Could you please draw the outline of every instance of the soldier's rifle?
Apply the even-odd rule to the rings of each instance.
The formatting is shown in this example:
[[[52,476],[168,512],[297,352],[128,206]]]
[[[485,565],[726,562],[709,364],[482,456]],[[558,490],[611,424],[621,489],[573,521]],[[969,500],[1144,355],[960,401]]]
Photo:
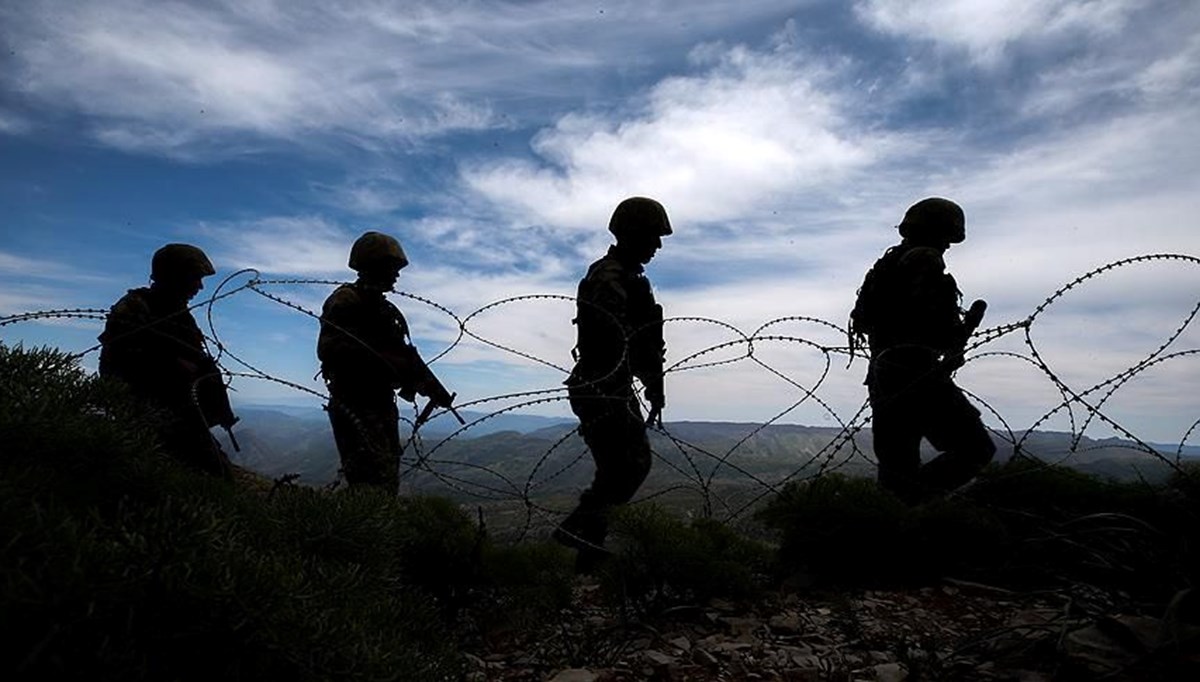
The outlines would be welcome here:
[[[641,342],[645,344],[645,348],[636,353],[637,357],[644,358],[649,366],[641,377],[652,406],[645,421],[646,427],[662,428],[661,414],[665,397],[662,372],[662,365],[665,358],[664,313],[661,304],[655,303],[651,310],[650,321],[646,326],[639,330]],[[634,350],[631,342],[630,352]],[[657,396],[657,401],[651,398]]]
[[[222,375],[213,358],[206,355],[199,368],[195,385],[197,402],[206,423],[221,426],[226,432],[235,451],[240,452],[240,446],[231,428],[241,419],[233,414],[226,384],[222,380]]]
[[[433,409],[439,406],[445,407],[461,425],[466,425],[466,421],[452,405],[457,393],[450,393],[428,366],[414,347],[410,345],[404,347],[402,358],[392,362],[393,366],[410,368],[416,379],[400,389],[400,396],[407,400],[414,400],[418,392],[431,398],[414,423],[414,429],[424,423],[431,416]],[[446,400],[440,402],[437,396],[446,396]]]
[[[433,411],[438,405],[435,400],[430,399],[424,407],[414,423],[414,431],[426,422],[430,417]],[[444,406],[454,416],[461,425],[466,425],[466,421],[457,411],[453,404]],[[452,392],[449,396],[451,404],[457,394]]]

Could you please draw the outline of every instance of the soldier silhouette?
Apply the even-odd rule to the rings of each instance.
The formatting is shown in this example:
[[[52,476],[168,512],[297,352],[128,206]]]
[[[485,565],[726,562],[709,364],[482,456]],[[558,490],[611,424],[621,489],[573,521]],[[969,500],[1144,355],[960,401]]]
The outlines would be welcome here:
[[[413,401],[418,393],[431,399],[418,423],[422,422],[434,405],[452,410],[453,395],[437,380],[410,341],[407,322],[401,312],[384,295],[394,287],[401,269],[409,262],[399,242],[391,235],[370,231],[360,236],[351,248],[348,266],[359,273],[356,282],[339,286],[324,302],[317,348],[322,373],[330,394],[327,409],[346,481],[352,488],[365,486],[383,489],[393,494],[398,491],[400,447],[396,390],[407,401]]]
[[[224,382],[213,357],[208,353],[204,337],[187,305],[203,287],[202,279],[216,273],[204,251],[192,245],[173,243],[156,250],[151,261],[151,286],[129,290],[110,310],[103,333],[98,337],[102,345],[99,366],[99,375],[123,381],[135,396],[146,402],[159,418],[159,434],[166,452],[179,460],[211,474],[228,479],[232,474],[230,461],[210,432],[212,425],[230,429],[239,419],[233,414]]]
[[[613,213],[608,228],[617,240],[604,257],[591,264],[577,291],[577,344],[573,353],[577,361],[567,382],[571,408],[580,421],[580,432],[595,462],[594,479],[571,514],[557,527],[553,536],[558,542],[578,550],[576,569],[589,572],[608,554],[603,548],[610,510],[629,501],[644,481],[651,467],[651,453],[645,429],[652,420],[660,422],[665,400],[663,381],[664,344],[662,330],[662,307],[656,303],[644,267],[662,245],[661,237],[673,233],[664,207],[652,199],[637,197],[622,200]],[[634,376],[642,382],[651,413],[644,421],[633,385]]]
[[[965,218],[961,207],[945,198],[924,198],[909,208],[898,228],[903,242],[888,249],[866,274],[850,319],[851,349],[864,340],[869,344],[870,362],[867,376],[879,484],[911,504],[954,490],[972,479],[992,458],[996,448],[976,409],[953,382],[952,373],[963,364],[963,351],[969,337],[981,321],[986,304],[978,299],[965,314],[959,307],[961,295],[952,276],[945,271],[944,253],[951,245],[965,240]],[[922,437],[941,453],[923,466],[919,455]]]

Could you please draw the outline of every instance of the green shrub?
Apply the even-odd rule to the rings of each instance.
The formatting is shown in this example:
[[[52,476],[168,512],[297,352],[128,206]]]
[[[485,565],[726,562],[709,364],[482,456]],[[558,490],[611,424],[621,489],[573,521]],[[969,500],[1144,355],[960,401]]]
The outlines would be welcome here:
[[[621,508],[613,516],[611,545],[616,548],[615,556],[606,565],[601,577],[607,592],[635,605],[654,608],[680,601],[706,600],[715,597],[739,598],[752,596],[761,589],[772,560],[770,549],[765,545],[739,535],[727,527],[709,519],[696,519],[689,524],[655,504],[643,504]]]
[[[824,584],[875,585],[936,581],[948,575],[1019,587],[1042,586],[1084,581],[1157,600],[1168,598],[1196,575],[1195,502],[1186,492],[1097,479],[1065,468],[1026,461],[1015,461],[987,469],[975,484],[958,495],[909,508],[870,480],[833,475],[790,485],[761,511],[757,518],[780,534],[779,564],[786,575],[804,575]]]
[[[575,575],[571,554],[560,545],[543,542],[528,542],[517,545],[485,545],[482,554],[482,579],[476,589],[480,592],[472,607],[477,627],[488,634],[534,632],[545,625],[548,619],[554,617],[570,602]]]
[[[0,661],[6,678],[173,679],[279,678],[300,679],[454,679],[461,673],[456,644],[432,594],[455,579],[476,541],[469,518],[446,501],[401,501],[370,494],[325,495],[309,490],[285,490],[269,498],[178,466],[155,450],[154,427],[119,387],[84,373],[71,357],[50,349],[27,350],[0,346],[0,437],[6,445],[0,465],[0,635],[6,643]]]
[[[903,567],[897,556],[909,556],[905,531],[910,521],[911,512],[901,501],[881,490],[871,480],[835,474],[829,474],[812,480],[790,484],[757,515],[762,522],[780,533],[779,560],[781,569],[790,574],[806,574],[827,582],[859,584],[889,578],[892,572]]]

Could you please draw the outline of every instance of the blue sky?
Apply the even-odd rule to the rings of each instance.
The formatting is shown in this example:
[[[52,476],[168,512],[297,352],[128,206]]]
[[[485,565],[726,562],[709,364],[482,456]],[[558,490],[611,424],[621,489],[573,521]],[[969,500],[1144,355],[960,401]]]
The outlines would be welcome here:
[[[843,324],[864,270],[896,237],[892,227],[909,204],[929,194],[955,198],[968,212],[968,239],[946,258],[967,298],[989,299],[988,326],[1022,319],[1065,282],[1107,262],[1148,252],[1200,253],[1200,4],[1122,0],[942,0],[606,2],[167,2],[42,0],[0,6],[0,315],[58,308],[106,308],[128,288],[145,283],[150,253],[167,241],[186,241],[205,248],[220,271],[206,289],[240,268],[256,268],[264,277],[345,280],[348,245],[365,229],[381,229],[400,237],[412,261],[398,286],[466,316],[489,303],[524,294],[571,295],[579,276],[607,245],[606,216],[625,195],[650,195],[664,202],[677,229],[648,270],[669,316],[711,317],[748,333],[772,319],[800,314]],[[1070,293],[1040,317],[1032,338],[1056,374],[1081,391],[1138,361],[1172,334],[1200,298],[1200,269],[1191,264],[1157,262],[1124,269]],[[274,375],[316,389],[313,319],[245,290],[212,307],[220,338],[240,357]],[[795,401],[798,390],[751,362],[677,372],[668,379],[668,419],[766,420]],[[1178,442],[1197,419],[1200,367],[1190,355],[1155,366],[1113,396],[1105,414],[1146,439]],[[558,386],[558,371],[468,338],[434,365],[464,400]],[[569,365],[571,304],[538,299],[495,307],[471,319],[474,334],[561,366]],[[959,379],[1019,429],[1061,400],[1044,375],[1020,360],[992,355],[964,367]],[[57,320],[0,327],[0,339],[84,349],[95,343],[96,322]],[[758,358],[803,383],[822,374],[825,358],[795,341],[757,344]],[[844,418],[863,400],[862,365],[835,359],[819,395]],[[399,299],[426,356],[438,353],[456,336],[454,321],[417,301]],[[679,321],[666,330],[671,362],[737,335],[711,321]],[[240,378],[234,402],[314,402],[315,398],[270,382]],[[266,288],[312,311],[329,292],[326,284]],[[821,325],[787,321],[770,330],[827,345],[841,342]],[[821,407],[790,412],[785,421],[834,423]],[[981,350],[1030,352],[1016,333]],[[1169,350],[1196,348],[1197,333],[1189,326]],[[736,346],[701,360],[737,356]],[[565,415],[562,402],[537,409]]]

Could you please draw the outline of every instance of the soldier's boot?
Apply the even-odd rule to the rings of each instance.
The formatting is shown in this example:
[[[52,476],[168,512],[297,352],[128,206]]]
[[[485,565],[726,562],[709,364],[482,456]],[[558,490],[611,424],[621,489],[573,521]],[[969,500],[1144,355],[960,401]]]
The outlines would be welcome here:
[[[585,548],[578,551],[574,565],[574,570],[577,575],[592,575],[598,572],[612,556],[612,553],[606,549]]]
[[[926,497],[934,497],[947,494],[963,486],[975,477],[992,459],[995,452],[995,447],[990,440],[976,442],[973,448],[966,450],[947,451],[922,466],[920,470],[920,483]]]
[[[552,532],[552,539],[561,544],[577,551],[575,569],[578,574],[591,574],[612,555],[604,546],[607,522],[603,511],[577,508]]]

